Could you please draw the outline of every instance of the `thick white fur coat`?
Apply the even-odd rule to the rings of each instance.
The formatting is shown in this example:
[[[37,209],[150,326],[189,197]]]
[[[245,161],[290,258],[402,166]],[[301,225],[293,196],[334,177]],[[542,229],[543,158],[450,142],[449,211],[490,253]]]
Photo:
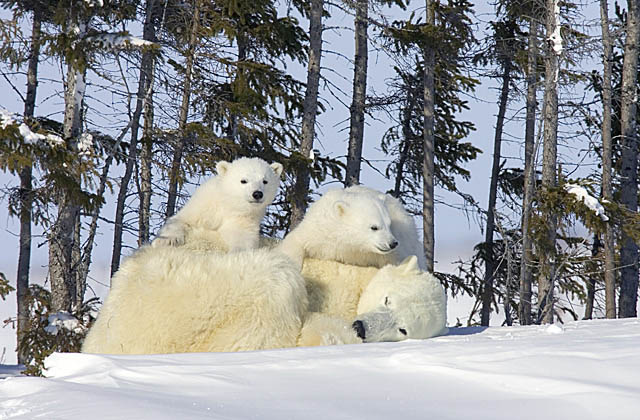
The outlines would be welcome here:
[[[209,250],[226,252],[238,250],[254,249],[259,246],[260,224],[266,212],[267,207],[276,196],[283,167],[278,163],[269,164],[260,158],[240,158],[230,163],[225,161],[219,162],[216,168],[218,175],[211,178],[201,185],[178,213],[169,219],[160,231],[152,246],[183,246],[195,250]]]
[[[253,250],[227,254],[222,254],[171,247],[143,247],[126,260],[113,278],[111,291],[85,341],[82,351],[92,353],[131,354],[231,351],[255,350],[295,346],[307,311],[307,297],[303,277],[288,259],[266,250]]]
[[[382,267],[388,264],[398,264],[410,255],[420,256],[422,252],[413,219],[395,198],[365,187],[358,186],[345,189],[336,189],[328,191],[309,207],[304,219],[283,239],[277,248],[301,266],[305,258],[335,261],[365,267]]]

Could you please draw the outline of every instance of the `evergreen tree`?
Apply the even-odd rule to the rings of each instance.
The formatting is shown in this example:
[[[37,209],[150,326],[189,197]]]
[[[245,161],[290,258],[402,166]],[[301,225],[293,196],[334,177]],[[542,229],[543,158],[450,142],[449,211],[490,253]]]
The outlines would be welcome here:
[[[495,224],[495,215],[500,169],[502,137],[508,98],[511,87],[513,75],[518,66],[515,60],[518,51],[523,49],[518,26],[514,18],[507,15],[503,20],[491,24],[493,33],[487,53],[479,56],[479,61],[484,62],[493,61],[498,65],[501,72],[501,82],[499,106],[494,139],[493,159],[487,211],[487,222],[485,230],[485,266],[481,324],[488,327],[493,297],[493,278],[496,264],[493,252],[493,247]]]
[[[423,215],[424,246],[427,257],[428,269],[433,269],[433,193],[430,188],[432,182],[452,191],[458,191],[455,182],[456,174],[466,178],[471,174],[463,167],[464,163],[475,158],[479,150],[472,145],[461,141],[474,129],[472,122],[458,120],[455,114],[467,108],[467,101],[461,97],[463,93],[472,91],[479,81],[468,76],[465,67],[468,52],[475,42],[470,20],[471,4],[463,0],[452,0],[445,5],[437,2],[430,5],[434,15],[434,25],[424,24],[419,21],[397,21],[387,32],[399,57],[420,57],[416,62],[411,59],[404,65],[396,67],[398,78],[390,97],[407,99],[400,103],[399,118],[400,124],[388,130],[382,141],[382,151],[395,156],[385,172],[396,179],[393,194],[402,200],[414,213]],[[433,70],[433,113],[431,109],[430,65]],[[433,114],[433,147],[431,141],[430,119]],[[429,49],[438,46],[435,50],[432,65]],[[433,149],[433,166],[431,162],[431,148]],[[415,202],[420,194],[422,199]]]

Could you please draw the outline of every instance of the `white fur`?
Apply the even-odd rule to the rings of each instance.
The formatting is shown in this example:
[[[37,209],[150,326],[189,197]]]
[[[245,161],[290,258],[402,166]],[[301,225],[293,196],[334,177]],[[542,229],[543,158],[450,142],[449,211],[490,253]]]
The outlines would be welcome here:
[[[339,317],[332,316],[322,313],[311,312],[307,314],[297,344],[299,346],[311,346],[330,345],[353,344],[363,343],[361,339],[357,337],[355,331],[352,327],[351,322]]]
[[[441,284],[432,274],[420,271],[418,266],[416,256],[408,257],[402,264],[395,266],[390,265],[380,269],[370,282],[362,294],[358,306],[358,314],[356,322],[361,322],[365,332],[364,342],[397,341],[409,338],[423,339],[447,333],[446,322],[446,295]]]
[[[192,249],[205,250],[231,251],[253,249],[259,247],[259,237],[260,223],[264,216],[267,208],[276,196],[283,167],[280,163],[269,164],[260,158],[241,158],[231,162],[222,161],[217,164],[216,170],[218,175],[208,180],[197,189],[192,197],[176,215],[170,218],[152,243],[153,247],[166,246],[187,246]],[[259,199],[254,198],[253,194],[263,194]]]
[[[397,247],[393,252],[396,257],[396,263],[402,261],[407,257],[413,255],[417,256],[419,266],[422,270],[426,270],[426,260],[423,247],[418,237],[415,221],[414,217],[407,212],[400,200],[392,196],[361,185],[356,185],[347,188],[346,191],[356,192],[364,194],[368,194],[377,199],[382,203],[389,214],[391,221],[391,231],[399,243]]]
[[[81,351],[92,353],[133,354],[254,350],[296,346],[307,309],[307,297],[303,278],[290,260],[269,250],[251,250],[228,254],[195,251],[184,247],[147,247],[140,249],[125,261],[113,278],[111,291],[85,341]],[[337,330],[340,334],[342,326],[338,325]]]
[[[302,222],[284,238],[277,249],[289,256],[300,266],[306,257],[324,260],[331,260],[353,265],[381,267],[389,263],[400,262],[399,257],[392,249],[399,243],[391,230],[391,218],[383,202],[371,194],[342,189],[328,190],[321,198],[310,206]]]

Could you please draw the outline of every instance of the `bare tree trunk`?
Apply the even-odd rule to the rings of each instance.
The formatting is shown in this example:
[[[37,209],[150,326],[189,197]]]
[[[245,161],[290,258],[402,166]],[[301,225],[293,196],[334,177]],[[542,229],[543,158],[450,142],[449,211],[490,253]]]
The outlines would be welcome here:
[[[425,254],[427,271],[434,272],[434,169],[435,147],[435,83],[434,79],[435,67],[435,51],[434,46],[426,45],[423,47],[424,63],[424,96],[423,115],[424,119],[423,144],[424,155],[423,166],[423,246]],[[426,25],[435,26],[435,0],[426,0]]]
[[[185,65],[185,72],[183,84],[182,101],[179,114],[178,133],[177,143],[175,148],[169,175],[169,187],[166,212],[166,217],[168,218],[174,215],[178,191],[179,176],[183,153],[186,140],[186,128],[190,102],[191,89],[193,66],[198,39],[200,11],[200,0],[194,0],[193,23],[192,21],[191,30]]]
[[[562,40],[560,36],[559,9],[558,0],[546,0],[546,29],[547,47],[545,55],[544,129],[543,169],[542,174],[542,189],[543,193],[556,186],[558,107],[558,95],[557,86],[559,71],[559,56],[562,51]],[[547,216],[546,234],[540,246],[540,272],[538,282],[538,322],[543,323],[553,323],[554,317],[554,293],[556,266],[556,236],[557,218],[551,210],[547,209]]]
[[[485,234],[485,245],[486,249],[485,258],[485,265],[484,286],[482,299],[481,318],[481,325],[488,326],[490,319],[491,306],[493,299],[493,282],[496,269],[493,252],[493,236],[495,228],[495,209],[497,197],[497,189],[501,156],[501,149],[502,135],[507,104],[510,84],[511,63],[507,60],[504,64],[500,100],[494,140],[494,147],[488,206],[487,211],[487,224]]]
[[[588,270],[589,272],[589,276],[586,284],[587,288],[587,292],[585,308],[585,314],[583,319],[592,319],[594,306],[596,285],[597,284],[596,277],[598,275],[596,267],[597,267],[597,263],[596,259],[602,244],[598,236],[594,235],[593,243],[592,248],[592,257],[591,261],[589,265],[592,269]]]
[[[507,260],[507,278],[505,284],[505,296],[504,300],[505,322],[508,326],[512,326],[513,322],[511,309],[512,293],[512,281],[513,277],[512,266],[512,260],[513,256],[512,249],[512,242],[504,240],[506,244]]]
[[[350,108],[350,124],[349,145],[347,159],[347,165],[345,179],[345,187],[359,184],[363,144],[364,126],[364,117],[366,97],[367,68],[368,56],[367,34],[368,24],[368,8],[369,4],[368,0],[356,0],[355,5],[356,9],[355,24],[355,50],[353,92],[352,102]]]
[[[613,202],[612,181],[612,149],[611,126],[612,88],[612,52],[613,44],[609,30],[608,5],[608,0],[600,0],[600,9],[603,46],[603,64],[604,70],[603,74],[602,97],[603,104],[602,137],[603,148],[602,165],[602,195],[604,200]],[[616,318],[616,309],[615,294],[616,284],[614,234],[614,227],[611,222],[607,222],[604,234],[604,260],[605,270],[604,274],[605,286],[606,318]]]
[[[531,17],[529,28],[527,71],[526,123],[525,136],[524,190],[522,224],[522,255],[520,277],[519,308],[520,325],[530,325],[532,321],[531,308],[533,276],[531,266],[533,258],[532,251],[532,244],[529,229],[535,183],[534,150],[536,111],[537,106],[536,89],[537,74],[536,70],[537,52],[537,22]]]
[[[151,199],[152,193],[152,171],[151,173],[152,164],[153,126],[154,115],[153,102],[153,83],[151,83],[147,99],[145,103],[143,135],[141,141],[140,166],[140,191],[139,228],[138,247],[150,241],[150,236]]]
[[[27,327],[29,316],[26,299],[29,292],[29,279],[31,248],[31,232],[33,197],[32,184],[32,167],[30,163],[19,172],[20,184],[19,196],[20,200],[20,209],[19,216],[20,220],[19,251],[16,292],[17,296],[17,340],[19,344],[22,340]],[[37,76],[40,50],[41,20],[39,12],[34,10],[32,18],[31,49],[29,57],[27,73],[27,90],[24,107],[24,119],[28,120],[34,117],[37,88]],[[22,351],[18,351],[18,364],[25,364],[28,356]]]
[[[638,44],[640,32],[638,15],[640,4],[640,0],[628,0],[627,25],[622,80],[621,111],[622,158],[621,179],[621,203],[631,212],[637,212],[638,202],[637,165],[638,153],[636,120],[637,104]],[[621,282],[619,302],[619,318],[637,317],[638,261],[638,246],[626,232],[622,230],[620,255],[621,275]]]
[[[295,227],[303,218],[307,207],[307,197],[309,192],[310,178],[310,167],[307,160],[311,156],[315,134],[315,126],[318,107],[318,95],[320,75],[320,67],[322,51],[322,26],[323,0],[311,0],[310,21],[309,33],[310,37],[309,57],[307,79],[307,86],[305,94],[302,127],[302,136],[300,148],[300,153],[305,160],[296,167],[296,180],[293,188],[291,216],[291,228]]]
[[[22,341],[24,335],[28,328],[29,313],[28,309],[27,300],[29,293],[29,281],[31,242],[31,216],[33,202],[32,179],[32,168],[30,164],[21,170],[19,175],[20,179],[20,221],[19,252],[16,290],[17,298],[17,340],[18,344]],[[18,345],[18,363],[25,364],[28,359],[26,352],[22,351],[22,347]]]
[[[131,121],[131,138],[129,150],[129,155],[126,163],[125,172],[121,180],[119,192],[117,197],[114,230],[114,235],[111,266],[111,275],[112,277],[119,268],[121,255],[125,202],[129,184],[136,160],[137,156],[138,138],[138,134],[140,123],[140,119],[153,79],[152,71],[154,58],[153,52],[148,50],[143,52],[141,62],[137,95],[136,106]],[[144,40],[155,42],[155,30],[152,20],[152,12],[154,5],[154,0],[148,0],[146,6],[146,14],[143,35]]]

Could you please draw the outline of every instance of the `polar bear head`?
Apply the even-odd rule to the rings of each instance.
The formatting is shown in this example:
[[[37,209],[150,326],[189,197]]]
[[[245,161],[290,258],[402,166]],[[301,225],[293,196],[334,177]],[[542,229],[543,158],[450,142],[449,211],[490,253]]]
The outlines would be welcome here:
[[[388,265],[379,270],[361,295],[357,311],[358,315],[353,325],[358,335],[364,342],[398,341],[410,338],[421,339],[432,337],[446,332],[446,296],[440,282],[431,274],[419,270],[416,256],[410,256],[398,266]]]
[[[344,192],[333,201],[331,210],[333,217],[333,221],[340,232],[338,237],[343,238],[342,243],[335,246],[349,246],[354,249],[379,254],[386,254],[391,252],[398,246],[398,242],[391,230],[391,219],[389,213],[380,201],[363,194],[349,193]]]
[[[232,162],[222,161],[218,162],[216,169],[218,175],[216,179],[218,186],[224,195],[224,199],[231,203],[234,208],[248,208],[265,209],[274,199],[279,187],[279,183],[283,168],[282,164],[278,163],[269,164],[264,160],[257,158],[240,158]]]

